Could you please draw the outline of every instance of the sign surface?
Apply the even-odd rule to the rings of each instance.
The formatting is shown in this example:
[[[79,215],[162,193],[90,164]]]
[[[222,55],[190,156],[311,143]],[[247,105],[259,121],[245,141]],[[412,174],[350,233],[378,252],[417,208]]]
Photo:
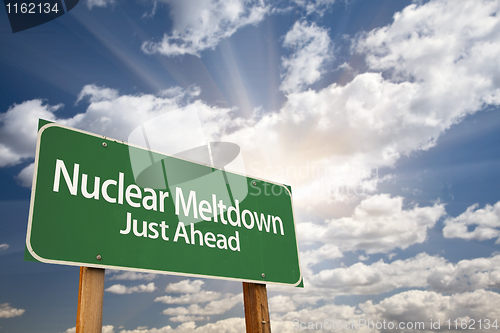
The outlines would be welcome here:
[[[26,246],[29,252],[36,260],[47,263],[131,270],[147,272],[229,279],[258,283],[297,285],[301,282],[301,277],[290,189],[286,186],[244,176],[213,167],[162,154],[104,137],[51,123],[39,128]]]

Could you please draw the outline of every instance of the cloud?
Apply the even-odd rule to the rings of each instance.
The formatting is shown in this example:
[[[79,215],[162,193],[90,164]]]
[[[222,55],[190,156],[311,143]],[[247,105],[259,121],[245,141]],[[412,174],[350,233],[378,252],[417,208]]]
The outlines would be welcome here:
[[[357,263],[349,267],[344,267],[323,270],[306,278],[312,288],[317,288],[311,295],[322,294],[326,297],[338,295],[371,294],[378,294],[401,288],[428,288],[441,293],[459,293],[479,289],[500,288],[500,255],[489,258],[478,258],[470,260],[463,260],[455,264],[447,262],[444,258],[421,253],[414,257],[404,260],[397,260],[387,264],[382,260],[371,264]]]
[[[322,73],[322,68],[326,62],[333,59],[331,52],[331,42],[326,29],[319,27],[314,23],[310,24],[304,21],[302,22],[298,21],[286,35],[284,39],[283,46],[292,49],[292,54],[288,57],[282,58],[282,65],[285,71],[280,89],[286,93],[295,92],[302,90],[307,86],[319,80]]]
[[[117,294],[128,294],[141,292],[145,292],[150,293],[157,289],[156,288],[153,282],[150,283],[146,285],[143,284],[135,286],[129,287],[119,284],[114,285],[106,289],[105,290],[105,291]]]
[[[430,269],[446,263],[445,259],[432,256],[422,253],[413,258],[405,260],[398,260],[391,263],[386,263],[382,260],[369,265],[361,263],[357,263],[349,267],[323,270],[316,274],[307,278],[308,283],[315,287],[325,289],[331,290],[330,294],[342,295],[365,294],[376,294],[390,291],[396,289],[406,287],[424,287],[428,285],[427,278],[430,273]]]
[[[0,304],[0,318],[10,318],[20,316],[26,311],[23,309],[17,309],[10,306],[9,303],[2,303],[4,304]]]
[[[171,317],[169,320],[173,322],[191,322],[208,320],[210,318],[208,317],[197,316],[185,315],[177,315],[179,316]]]
[[[103,87],[99,87],[93,84],[89,85],[85,85],[78,95],[76,103],[78,103],[87,97],[90,102],[93,103],[104,101],[108,101],[113,100],[119,97],[118,91],[114,89]]]
[[[15,104],[8,109],[6,113],[0,114],[0,167],[10,166],[18,164],[24,159],[33,158],[35,154],[35,146],[37,135],[37,129],[38,119],[41,118],[52,121],[56,119],[55,113],[62,108],[61,104],[53,106],[49,106],[39,99],[27,101],[20,104]]]
[[[429,207],[420,207],[416,205],[409,209],[403,209],[403,197],[397,197],[391,198],[388,194],[381,194],[365,198],[354,210],[352,216],[329,220],[323,224],[304,222],[297,225],[297,232],[299,240],[303,242],[318,242],[334,244],[342,251],[353,251],[362,250],[369,254],[381,252],[388,252],[396,248],[406,249],[411,245],[424,242],[427,237],[427,230],[433,227],[440,217],[445,214],[444,205],[437,203]],[[338,256],[336,248],[332,247],[333,255],[329,255],[332,259]]]
[[[443,98],[442,111],[434,106],[435,120],[439,119],[441,114],[450,112],[455,115],[479,108],[484,103],[498,104],[500,95],[496,88],[499,83],[497,79],[500,68],[491,62],[499,50],[498,19],[499,4],[495,1],[484,1],[478,2],[473,0],[463,1],[459,7],[454,1],[440,0],[426,3],[422,5],[413,4],[407,7],[402,12],[394,14],[394,21],[391,25],[369,32],[358,41],[357,50],[366,53],[368,65],[371,69],[389,71],[393,80],[420,82],[424,85],[432,85],[439,90],[434,91],[435,97],[444,97],[443,93],[448,92],[452,94],[447,98]],[[443,110],[447,106],[453,106],[452,110]],[[434,99],[427,104],[434,104]],[[440,86],[446,82],[450,85]],[[466,96],[461,94],[467,90]]]
[[[163,311],[163,314],[171,316],[186,316],[190,315],[199,316],[220,315],[228,311],[238,304],[243,302],[243,298],[242,294],[234,295],[228,293],[221,299],[209,302],[205,307],[201,307],[197,304],[193,304],[187,307],[182,307],[168,308]]]
[[[199,280],[192,281],[188,279],[175,283],[170,283],[166,288],[166,292],[175,293],[185,293],[177,297],[167,295],[155,298],[155,302],[162,302],[166,304],[191,304],[189,307],[182,307],[164,309],[163,314],[172,316],[169,320],[176,322],[198,321],[207,320],[209,315],[222,314],[229,310],[242,301],[242,294],[238,295],[226,294],[221,298],[222,294],[218,292],[202,290],[200,290],[205,281]],[[195,303],[205,303],[210,302],[203,308]]]
[[[169,296],[169,295],[158,297],[155,300],[155,302],[162,302],[166,304],[187,304],[200,303],[212,301],[219,299],[222,294],[218,292],[201,290],[201,291],[193,293],[187,294],[182,295],[178,297]]]
[[[123,330],[119,333],[239,333],[245,331],[245,322],[243,318],[229,318],[227,319],[221,320],[214,323],[209,323],[203,326],[197,327],[194,322],[186,322],[180,325],[174,329],[169,326],[167,326],[160,328],[143,329],[129,330]]]
[[[157,274],[145,273],[141,273],[129,271],[125,271],[118,274],[116,274],[110,277],[109,280],[143,280],[150,281],[154,279],[158,276]]]
[[[478,258],[470,260],[463,260],[454,265],[449,263],[430,270],[430,274],[427,279],[430,288],[443,293],[452,293],[470,291],[476,289],[500,289],[500,254],[489,258]]]
[[[34,163],[32,163],[27,166],[15,177],[21,186],[26,187],[31,187],[33,181]]]
[[[7,250],[10,246],[8,244],[4,243],[5,244],[0,244],[0,251],[5,250]]]
[[[269,312],[272,313],[277,313],[294,311],[296,307],[296,306],[292,298],[289,296],[278,295],[273,297],[269,298],[268,302],[269,306]]]
[[[457,318],[459,323],[462,319],[470,326],[473,322],[468,319],[474,319],[474,325],[475,329],[479,329],[478,319],[488,318],[498,318],[500,311],[494,304],[500,303],[500,294],[493,292],[480,289],[472,292],[463,293],[446,296],[435,292],[414,290],[401,293],[382,300],[379,304],[375,305],[371,301],[358,305],[368,318],[371,316],[390,321],[402,322],[406,323],[413,322],[424,322],[428,330],[431,318],[435,322],[440,321],[442,330],[447,328],[447,319],[452,321]],[[403,331],[411,331],[409,328]]]
[[[93,7],[102,7],[100,8],[106,7],[115,3],[115,0],[86,0],[87,6],[90,11]]]
[[[185,294],[194,293],[198,293],[201,291],[201,287],[204,283],[204,281],[200,280],[196,280],[192,281],[188,279],[176,283],[172,283],[168,284],[165,290],[166,292],[173,293],[187,293]]]
[[[341,251],[337,245],[327,243],[316,249],[302,251],[299,253],[300,257],[300,262],[301,266],[302,274],[309,277],[312,273],[311,267],[325,260],[330,260],[337,259],[343,257],[343,255]],[[300,228],[296,228],[299,236],[303,233],[300,231],[304,229]],[[302,225],[301,222],[298,226]]]
[[[319,14],[321,17],[327,9],[334,3],[335,3],[335,0],[307,0],[309,1],[303,0],[294,0],[295,3],[299,6],[303,7],[306,11],[307,15],[314,14]]]
[[[142,50],[148,54],[159,53],[168,56],[174,56],[188,54],[199,56],[200,51],[215,48],[221,40],[229,37],[235,33],[239,28],[262,21],[269,9],[262,0],[239,0],[223,1],[219,0],[185,1],[163,0],[169,7],[174,26],[170,34],[164,34],[162,40],[158,42],[150,41],[143,43]]]
[[[463,320],[470,324],[469,319],[475,319],[475,330],[479,329],[478,320],[486,318],[498,318],[500,311],[496,305],[500,300],[500,294],[490,291],[480,290],[447,296],[431,291],[410,290],[400,293],[384,299],[377,304],[369,301],[352,306],[329,304],[315,308],[308,308],[297,311],[293,311],[283,315],[274,314],[271,319],[273,332],[287,333],[296,332],[292,325],[293,320],[307,323],[312,322],[314,327],[316,323],[332,325],[332,320],[337,325],[356,325],[347,329],[335,328],[335,331],[348,332],[355,330],[365,333],[372,332],[391,331],[391,329],[382,330],[384,319],[388,328],[390,321],[396,325],[395,329],[402,332],[416,331],[415,325],[413,329],[405,328],[418,323],[424,323],[422,331],[433,331],[438,330],[430,328],[430,322],[440,322],[442,330],[447,330],[447,320],[451,318],[451,324],[454,325],[453,320],[457,319],[459,323]],[[398,329],[399,323],[403,323],[402,329]],[[369,321],[372,323],[369,327],[365,324]],[[379,330],[375,325],[379,322]]]
[[[479,205],[477,204],[468,207],[466,211],[457,217],[453,218],[454,217],[447,218],[444,222],[443,234],[445,238],[460,238],[470,240],[477,240],[481,241],[499,237],[500,235],[500,201],[493,206],[487,205],[482,209],[478,209]],[[500,244],[500,238],[498,238],[496,244]],[[468,228],[474,226],[473,231]]]

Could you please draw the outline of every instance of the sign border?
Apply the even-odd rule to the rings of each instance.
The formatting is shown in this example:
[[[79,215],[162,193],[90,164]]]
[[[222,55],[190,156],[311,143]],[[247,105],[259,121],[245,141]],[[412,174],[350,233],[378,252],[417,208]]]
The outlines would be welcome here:
[[[65,265],[72,266],[79,266],[106,269],[115,269],[129,271],[169,275],[183,276],[244,282],[263,284],[269,284],[285,286],[292,286],[297,287],[303,282],[303,277],[300,262],[300,255],[298,246],[297,233],[294,214],[292,194],[286,185],[247,175],[232,171],[228,171],[247,178],[251,178],[283,187],[289,194],[291,201],[292,212],[299,270],[299,278],[297,282],[293,284],[269,281],[255,280],[236,278],[215,276],[200,274],[185,273],[146,269],[107,265],[83,263],[75,262],[71,261],[57,260],[43,258],[36,254],[30,244],[34,203],[38,170],[39,153],[42,135],[45,130],[51,127],[57,127],[108,140],[113,141],[141,149],[193,163],[206,166],[223,171],[227,171],[220,168],[171,155],[149,149],[122,141],[56,123],[50,122],[39,128],[37,135],[36,151],[32,184],[26,241],[26,246],[30,254],[38,261],[44,263]]]

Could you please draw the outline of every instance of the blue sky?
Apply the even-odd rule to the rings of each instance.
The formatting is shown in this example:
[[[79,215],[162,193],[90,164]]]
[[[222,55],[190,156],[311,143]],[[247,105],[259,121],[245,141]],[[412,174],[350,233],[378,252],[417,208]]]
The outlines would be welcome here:
[[[73,10],[51,22],[13,35],[5,11],[0,11],[0,268],[0,332],[74,332],[78,291],[78,268],[23,261],[38,117],[125,141],[136,127],[157,116],[184,106],[198,111],[208,141],[227,141],[239,144],[247,173],[292,185],[304,289],[267,286],[273,332],[295,332],[293,321],[363,320],[403,322],[464,319],[500,319],[500,290],[499,252],[500,222],[499,167],[500,119],[497,114],[500,101],[500,1],[392,1],[342,0],[246,1],[242,0],[158,1],[82,0]],[[103,332],[142,333],[177,332],[241,332],[244,328],[241,282],[108,271],[105,284]]]

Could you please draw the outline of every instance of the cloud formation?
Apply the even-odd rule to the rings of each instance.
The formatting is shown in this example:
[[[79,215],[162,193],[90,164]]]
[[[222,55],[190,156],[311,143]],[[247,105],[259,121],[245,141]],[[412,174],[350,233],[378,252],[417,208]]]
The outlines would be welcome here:
[[[202,303],[216,300],[221,297],[221,293],[218,292],[201,290],[199,292],[191,293],[182,295],[178,297],[171,296],[167,295],[155,298],[155,302],[162,302],[166,304],[187,304]]]
[[[20,163],[23,159],[34,158],[38,119],[40,118],[52,121],[56,119],[55,113],[63,106],[61,104],[52,106],[45,104],[39,98],[34,100],[26,101],[20,104],[15,104],[8,109],[6,113],[0,114],[0,167],[12,166]]]
[[[166,292],[173,293],[184,293],[188,294],[193,293],[197,293],[201,291],[201,287],[205,282],[201,280],[196,280],[192,281],[189,279],[174,283],[172,283],[168,284],[165,290]]]
[[[182,322],[208,320],[210,315],[217,315],[222,314],[233,308],[237,304],[243,302],[242,294],[234,295],[229,293],[224,295],[219,292],[201,290],[204,281],[187,279],[178,282],[168,284],[165,290],[168,293],[183,293],[179,296],[172,296],[168,295],[157,297],[154,302],[162,302],[166,304],[192,304],[187,307],[182,307],[168,308],[163,311],[163,314],[171,316],[170,320],[176,322]],[[197,304],[199,303],[208,303],[203,307]]]
[[[306,11],[307,15],[315,14],[319,14],[321,17],[327,9],[333,4],[335,3],[335,0],[308,0],[310,1],[304,0],[293,0],[297,5],[303,7]]]
[[[201,318],[195,320],[206,320],[210,317],[192,317],[195,316],[202,316],[219,315],[224,313],[228,311],[238,304],[243,303],[243,294],[234,295],[229,293],[222,298],[217,300],[211,301],[206,305],[202,307],[197,304],[193,304],[187,307],[181,307],[169,308],[165,309],[162,313],[166,315],[173,316],[170,320],[175,321],[193,320],[193,318]]]
[[[231,318],[227,319],[221,320],[214,323],[209,323],[200,327],[196,327],[196,325],[193,321],[184,323],[173,329],[171,326],[166,326],[161,328],[157,328],[145,329],[138,328],[134,330],[123,330],[119,333],[189,333],[239,333],[245,331],[245,323],[243,318]]]
[[[23,309],[18,309],[11,307],[9,303],[2,303],[4,304],[0,304],[0,318],[10,318],[20,316],[26,311]]]
[[[330,258],[339,257],[338,250],[345,251],[353,251],[362,250],[369,254],[381,252],[385,253],[397,248],[406,249],[411,245],[424,242],[427,237],[427,230],[433,227],[438,220],[445,214],[444,205],[437,203],[428,207],[420,207],[416,205],[408,209],[403,209],[403,197],[397,197],[392,198],[386,194],[379,194],[364,199],[354,210],[352,216],[329,220],[324,223],[303,222],[297,225],[297,232],[299,240],[306,243],[317,242],[337,245],[331,248],[332,254]]]
[[[139,293],[145,292],[150,293],[157,289],[156,288],[153,282],[150,283],[146,285],[143,284],[135,286],[129,287],[119,284],[114,285],[106,289],[105,290],[105,291],[117,294],[126,294]]]
[[[377,304],[372,301],[360,303],[355,306],[329,304],[316,308],[309,308],[290,312],[284,315],[274,315],[271,319],[273,332],[290,333],[298,331],[292,327],[292,319],[307,323],[312,322],[314,327],[316,323],[324,324],[327,319],[332,326],[332,321],[350,325],[354,322],[357,331],[365,333],[372,332],[383,332],[382,326],[377,327],[367,326],[368,319],[374,326],[379,321],[381,326],[384,321],[394,323],[397,331],[406,332],[414,332],[417,324],[423,322],[421,331],[435,331],[430,326],[430,322],[440,322],[442,330],[447,330],[447,320],[452,318],[465,321],[469,324],[474,323],[470,319],[474,319],[476,331],[480,329],[477,320],[488,318],[498,318],[499,310],[496,305],[500,300],[500,294],[480,289],[475,291],[450,295],[444,295],[431,291],[412,290],[403,292],[384,299]],[[336,328],[335,331],[346,332],[352,332],[354,328]],[[398,324],[403,323],[400,330]],[[360,321],[365,326],[359,326]]]
[[[260,22],[269,10],[262,0],[237,0],[225,1],[219,0],[185,1],[163,0],[170,8],[170,14],[173,20],[174,26],[170,34],[165,33],[160,42],[148,41],[142,44],[142,50],[149,54],[159,53],[168,56],[177,56],[187,54],[199,56],[202,50],[215,48],[221,40],[229,37],[242,27]]]
[[[102,7],[100,8],[106,7],[115,3],[115,0],[86,0],[86,3],[89,10],[90,10],[94,7]]]
[[[333,59],[331,47],[331,41],[327,30],[318,26],[314,23],[310,24],[304,21],[298,21],[293,26],[291,30],[285,35],[284,39],[283,46],[292,50],[291,56],[282,58],[282,65],[285,71],[280,89],[287,93],[301,91],[307,86],[319,80],[322,73],[322,68],[326,62]]]
[[[460,293],[481,289],[500,289],[500,255],[487,258],[478,258],[470,260],[462,260],[454,264],[439,256],[431,256],[425,253],[421,253],[414,257],[404,260],[398,260],[388,263],[380,260],[371,264],[365,264],[360,262],[348,267],[342,267],[331,269],[324,269],[315,274],[309,273],[306,280],[312,289],[309,296],[321,296],[325,298],[333,297],[338,295],[377,294],[388,292],[402,288],[424,288],[447,294]]]
[[[500,236],[500,202],[497,202],[494,206],[488,205],[480,209],[478,204],[468,207],[466,211],[457,217],[453,218],[454,217],[447,218],[444,222],[443,234],[445,238],[460,238],[468,240],[477,240],[481,241],[496,238]],[[496,244],[500,244],[500,238],[498,238]],[[469,231],[469,227],[474,227],[473,229]]]

